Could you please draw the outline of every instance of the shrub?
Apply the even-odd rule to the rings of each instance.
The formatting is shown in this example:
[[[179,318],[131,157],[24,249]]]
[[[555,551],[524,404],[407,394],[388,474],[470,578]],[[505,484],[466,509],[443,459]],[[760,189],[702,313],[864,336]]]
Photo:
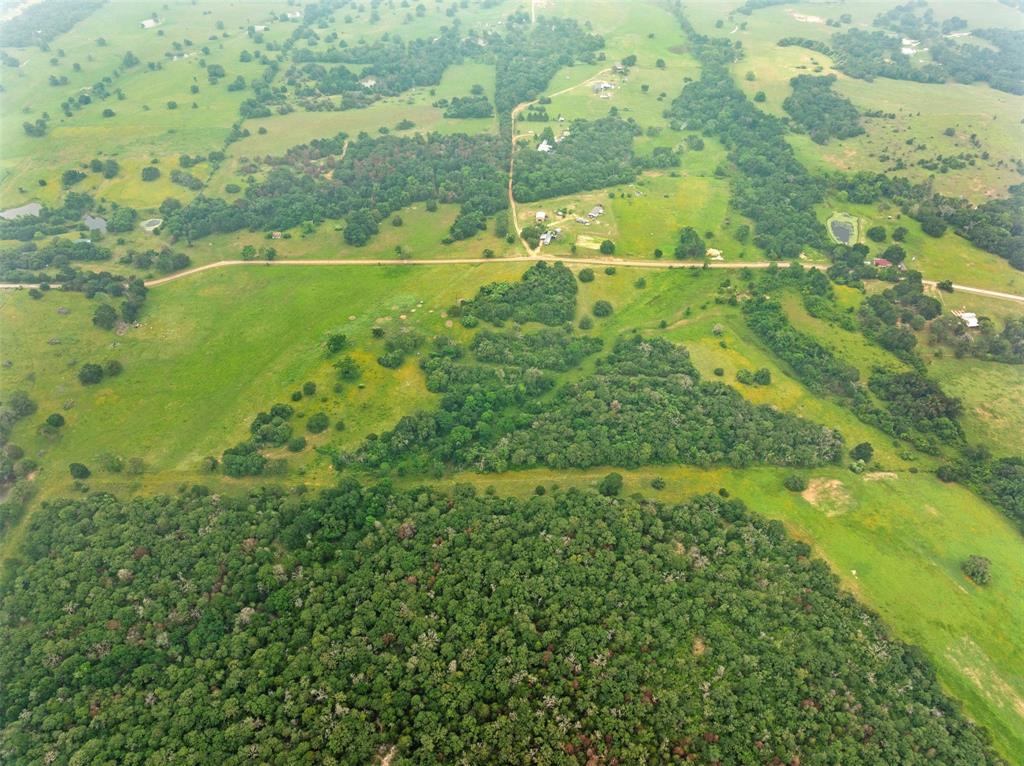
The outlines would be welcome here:
[[[611,276],[617,273],[616,267],[612,266],[607,266],[604,270],[605,274]]]
[[[588,330],[592,329],[593,325],[593,321],[590,316],[584,315],[579,322],[579,328],[582,330]]]
[[[874,226],[867,229],[866,234],[868,238],[875,242],[883,242],[886,238],[886,231],[884,227],[880,226]]]
[[[606,475],[601,481],[598,486],[598,491],[603,495],[607,497],[617,496],[621,492],[623,485],[623,478],[619,473],[613,472]]]
[[[326,413],[318,412],[310,417],[307,421],[306,426],[307,431],[313,434],[319,434],[326,430],[329,425],[329,419]]]
[[[613,241],[607,239],[601,242],[600,249],[601,254],[609,255],[614,254],[615,250],[615,245]]]
[[[657,490],[661,490],[665,488],[666,484],[665,480],[660,477],[656,477],[650,481],[650,485],[653,489]]]
[[[47,425],[55,428],[59,428],[65,425],[65,420],[64,416],[58,413],[53,413],[46,418]]]
[[[962,563],[961,568],[965,575],[979,585],[984,585],[989,583],[991,579],[990,566],[990,560],[985,557],[976,555],[972,555]]]
[[[609,316],[613,313],[613,307],[607,300],[598,300],[594,305],[592,311],[594,316],[603,318]]]
[[[783,482],[785,488],[790,491],[795,492],[803,492],[807,487],[807,482],[803,477],[796,475],[790,475],[785,478]]]
[[[584,268],[579,271],[578,276],[579,281],[585,283],[593,282],[595,278],[594,271],[590,268]]]
[[[301,390],[296,390],[290,395],[290,399],[295,402],[299,402],[302,398],[302,394]]]
[[[104,366],[104,374],[109,377],[115,377],[119,375],[123,372],[123,366],[118,360],[108,360]]]
[[[305,396],[311,396],[315,394],[317,389],[316,383],[312,381],[308,381],[303,384],[302,391]]]
[[[88,478],[91,476],[91,472],[88,467],[80,463],[71,463],[69,466],[70,475],[77,480],[83,480]]]
[[[78,376],[80,382],[84,385],[89,385],[98,383],[103,380],[104,373],[103,369],[100,365],[92,363],[85,363],[79,371]]]
[[[862,442],[853,447],[850,452],[851,459],[865,461],[866,463],[871,461],[873,457],[873,446],[868,442]]]
[[[341,333],[333,333],[327,337],[326,346],[328,353],[333,354],[340,352],[345,346],[347,342],[347,336]]]
[[[287,444],[287,449],[292,452],[300,452],[305,448],[307,443],[305,437],[298,436],[289,440]]]
[[[151,182],[157,180],[161,174],[159,169],[151,165],[143,168],[141,174],[142,181]]]

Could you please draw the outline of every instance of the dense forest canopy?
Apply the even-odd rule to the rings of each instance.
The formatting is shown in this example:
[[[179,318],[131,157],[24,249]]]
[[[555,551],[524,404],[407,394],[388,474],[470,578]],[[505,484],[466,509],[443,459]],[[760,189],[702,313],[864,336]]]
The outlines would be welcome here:
[[[34,45],[45,51],[49,42],[59,35],[69,30],[76,24],[90,15],[103,4],[104,0],[48,0],[42,3],[26,3],[16,16],[0,24],[0,47],[26,48]]]
[[[944,695],[922,655],[893,638],[879,620],[836,587],[836,579],[804,544],[788,540],[779,522],[764,523],[736,501],[707,495],[673,507],[570,490],[527,501],[476,496],[468,487],[446,496],[423,488],[406,493],[347,482],[314,498],[254,489],[246,498],[215,497],[199,486],[182,494],[122,502],[106,494],[50,505],[32,519],[20,563],[0,590],[0,715],[3,760],[54,763],[368,763],[389,752],[392,764],[535,762],[572,764],[661,762],[778,763],[996,763],[983,738]]]

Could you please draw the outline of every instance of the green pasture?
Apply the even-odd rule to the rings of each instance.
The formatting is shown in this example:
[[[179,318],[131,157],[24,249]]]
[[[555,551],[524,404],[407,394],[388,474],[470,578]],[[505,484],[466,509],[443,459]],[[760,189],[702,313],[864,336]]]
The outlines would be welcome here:
[[[964,407],[962,421],[967,437],[972,443],[988,445],[994,454],[1012,456],[1021,454],[1021,436],[1024,432],[1024,372],[1019,365],[1011,365],[968,358],[957,359],[947,351],[942,358],[931,359],[929,363],[930,374],[941,382],[945,392],[961,399]]]
[[[324,409],[346,419],[345,443],[388,425],[427,396],[420,372],[412,360],[398,371],[388,371],[375,363],[382,341],[370,340],[370,328],[379,323],[392,333],[405,325],[431,335],[444,328],[443,311],[460,297],[470,297],[484,280],[516,278],[523,268],[520,263],[452,268],[235,268],[210,272],[153,289],[141,325],[120,336],[94,328],[89,320],[95,305],[79,294],[52,293],[36,303],[24,292],[7,292],[2,296],[3,357],[14,362],[0,377],[3,389],[25,388],[39,403],[39,416],[62,411],[69,422],[55,443],[36,435],[33,421],[20,424],[14,439],[43,464],[38,483],[45,495],[70,491],[66,464],[76,460],[90,464],[102,452],[145,457],[148,474],[195,477],[201,459],[245,438],[252,417],[312,379],[321,386],[315,402],[303,403],[302,410]],[[331,330],[345,332],[363,369],[362,389],[350,385],[342,396],[332,394],[333,370],[320,345]],[[126,372],[94,387],[82,387],[75,375],[82,362],[119,359]],[[67,316],[58,314],[59,306],[71,309]]]
[[[786,116],[781,104],[790,92],[789,80],[800,74],[837,74],[836,91],[850,99],[861,111],[876,110],[897,115],[895,119],[864,119],[865,135],[819,147],[804,134],[789,137],[801,161],[813,170],[884,171],[891,165],[879,156],[902,157],[909,168],[898,172],[915,181],[926,181],[933,172],[913,165],[919,158],[988,151],[990,160],[977,159],[975,166],[934,176],[936,191],[977,201],[1004,194],[1007,186],[1021,181],[1012,163],[1023,157],[1018,127],[1024,114],[1024,99],[992,89],[985,84],[965,85],[954,83],[929,85],[879,78],[872,82],[853,79],[834,71],[829,57],[798,47],[779,48],[776,42],[784,37],[799,36],[827,42],[835,30],[823,22],[849,12],[855,27],[870,28],[874,18],[894,5],[870,0],[843,3],[841,7],[824,3],[804,2],[759,9],[749,16],[728,13],[732,9],[712,0],[697,0],[686,5],[687,16],[700,32],[741,41],[746,56],[733,67],[738,85],[751,97],[758,91],[764,91],[768,100],[760,106],[772,115]],[[994,0],[979,0],[968,5],[947,0],[929,4],[939,20],[959,14],[974,27],[996,26],[1014,28],[1024,27],[1024,16]],[[970,134],[976,133],[982,145],[980,149],[970,147]],[[920,151],[905,144],[910,137],[927,148]],[[954,127],[957,135],[948,137],[943,134],[947,127]],[[747,71],[755,73],[753,82],[745,78]]]
[[[77,187],[138,208],[153,207],[169,195],[188,199],[193,193],[170,183],[168,175],[180,153],[203,154],[223,148],[232,123],[238,118],[238,105],[251,91],[228,92],[227,85],[238,74],[250,81],[262,75],[263,65],[238,61],[242,49],[256,50],[244,27],[268,21],[272,12],[285,12],[287,3],[259,0],[241,5],[207,0],[195,3],[173,0],[156,8],[162,22],[154,29],[143,30],[138,23],[154,11],[127,0],[113,0],[53,42],[46,54],[35,48],[8,50],[24,64],[0,73],[5,92],[0,95],[0,130],[4,138],[0,161],[3,177],[0,187],[5,206],[34,198],[52,205],[60,196],[59,174],[97,157],[113,157],[121,164],[121,175],[109,181],[89,179]],[[108,90],[122,89],[126,98],[97,100],[64,119],[58,104],[107,76],[113,77]],[[20,126],[24,120],[34,120],[46,112],[51,116],[49,133],[43,138],[27,137]],[[209,84],[199,61],[222,65],[228,75],[215,86]],[[154,159],[160,160],[163,178],[153,183],[142,183],[140,169]],[[284,23],[274,22],[265,38],[283,40],[290,32]],[[126,51],[132,51],[142,62],[131,69],[119,69]],[[183,58],[171,61],[164,56],[178,41]],[[49,76],[68,76],[68,85],[55,87],[48,85]],[[103,118],[105,107],[115,110],[115,117]],[[162,69],[149,71],[147,63],[162,63]],[[200,87],[196,95],[188,91],[193,82]],[[179,104],[176,110],[167,109],[168,100]],[[102,37],[109,43],[101,48],[95,41]],[[46,188],[38,185],[40,178],[48,182]]]

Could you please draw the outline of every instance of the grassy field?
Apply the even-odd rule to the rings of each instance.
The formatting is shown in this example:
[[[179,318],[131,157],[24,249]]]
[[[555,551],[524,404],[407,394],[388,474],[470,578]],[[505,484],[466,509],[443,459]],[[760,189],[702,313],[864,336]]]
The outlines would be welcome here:
[[[68,461],[91,462],[99,453],[112,452],[126,457],[145,456],[148,476],[197,481],[200,459],[244,439],[254,413],[286,398],[306,380],[317,381],[326,400],[304,404],[311,412],[323,408],[349,425],[339,439],[352,444],[368,432],[394,421],[398,414],[423,402],[427,394],[414,362],[393,373],[375,364],[381,342],[370,342],[370,327],[380,323],[391,332],[404,325],[432,335],[444,327],[443,311],[460,297],[470,297],[482,281],[516,277],[522,265],[496,265],[477,268],[401,269],[236,269],[212,272],[155,289],[150,297],[142,327],[120,336],[94,328],[87,321],[94,305],[78,294],[53,294],[31,304],[26,293],[4,293],[0,316],[4,329],[4,357],[15,361],[0,377],[3,389],[24,388],[40,403],[40,413],[65,412],[68,424],[60,439],[52,443],[35,433],[33,423],[23,423],[16,436],[30,455],[38,455],[44,468],[38,479],[44,497],[69,491]],[[341,396],[333,395],[334,372],[319,346],[329,331],[346,332],[362,367],[364,388],[351,387]],[[82,362],[114,358],[124,363],[124,374],[94,387],[80,386],[75,374]],[[125,478],[98,476],[101,486],[106,478],[116,483]],[[65,317],[56,312],[61,305],[71,310]]]
[[[894,3],[872,0],[843,3],[842,8],[825,3],[801,2],[761,9],[748,16],[737,14],[727,19],[730,7],[711,0],[697,0],[687,4],[687,15],[699,31],[740,41],[746,56],[734,66],[737,82],[749,96],[763,90],[768,98],[761,108],[780,117],[785,115],[781,105],[790,92],[789,79],[800,74],[837,74],[836,91],[850,99],[861,111],[874,110],[896,114],[896,119],[864,119],[865,135],[820,147],[805,136],[790,137],[799,159],[811,169],[885,171],[890,165],[880,156],[904,157],[909,169],[899,172],[915,181],[926,181],[932,172],[912,165],[920,158],[969,152],[989,151],[990,160],[978,159],[975,166],[934,176],[935,190],[980,201],[987,197],[1004,195],[1006,187],[1022,180],[1012,163],[1023,157],[1018,126],[1024,114],[1024,99],[991,89],[986,84],[964,85],[953,83],[929,85],[879,78],[872,82],[849,78],[833,70],[830,58],[798,47],[778,48],[777,43],[782,37],[795,36],[827,41],[835,30],[823,22],[845,12],[852,16],[852,26],[869,29],[876,15],[892,8]],[[1024,24],[1024,16],[993,0],[978,0],[967,7],[948,0],[929,4],[939,20],[959,13],[974,27],[996,26],[1020,29]],[[975,132],[982,143],[981,149],[971,149],[968,139]],[[910,137],[927,148],[919,151],[905,143]],[[950,138],[943,134],[946,128],[955,127],[956,135]],[[755,80],[746,80],[746,72],[754,72]]]
[[[397,258],[395,246],[401,246],[406,257],[415,260],[456,258],[480,258],[486,248],[492,250],[496,257],[512,254],[522,255],[521,248],[493,235],[493,221],[489,223],[489,229],[469,239],[457,241],[450,245],[441,244],[458,212],[459,205],[441,204],[435,212],[427,212],[423,203],[400,210],[398,214],[402,221],[401,227],[393,226],[390,219],[381,222],[380,232],[361,248],[346,244],[342,237],[343,223],[329,220],[316,228],[312,234],[304,235],[300,227],[289,231],[290,239],[268,240],[264,233],[245,230],[203,238],[190,246],[182,242],[174,245],[175,249],[188,254],[196,265],[222,260],[239,258],[242,248],[249,243],[258,248],[273,246],[279,260],[298,259],[334,259]]]
[[[204,154],[222,148],[246,91],[229,92],[226,85],[239,74],[248,80],[259,76],[264,68],[256,62],[240,63],[241,50],[254,47],[243,27],[267,21],[272,13],[283,13],[287,3],[258,0],[241,5],[207,1],[196,3],[174,0],[159,6],[160,23],[155,29],[141,30],[139,22],[153,11],[128,0],[113,0],[53,42],[49,54],[34,49],[8,51],[23,63],[17,70],[3,67],[0,100],[0,131],[3,135],[0,192],[6,206],[31,198],[53,204],[60,194],[59,174],[97,157],[117,159],[122,169],[118,178],[100,182],[91,177],[75,188],[139,208],[154,207],[167,196],[191,197],[185,188],[172,185],[167,177],[179,153]],[[108,91],[123,90],[124,99],[97,100],[64,119],[59,104],[109,75]],[[21,122],[36,119],[45,112],[51,115],[51,129],[44,138],[32,138],[23,133]],[[142,183],[139,172],[154,159],[160,161],[164,176],[157,182]],[[200,62],[223,65],[227,75],[218,85],[209,85]],[[290,32],[289,25],[276,23],[266,35],[269,40],[284,40]],[[126,70],[120,63],[129,50],[142,62]],[[68,85],[53,87],[46,82],[51,75],[68,77]],[[104,108],[114,109],[115,117],[103,118]],[[181,55],[176,61],[164,57],[165,52]],[[168,101],[177,101],[178,109],[167,109]],[[189,92],[193,82],[200,88],[196,95]],[[104,47],[95,43],[100,37],[109,41]],[[149,63],[162,67],[151,72]],[[181,44],[180,54],[172,45]]]
[[[942,383],[944,390],[962,400],[964,405],[963,424],[969,441],[988,445],[999,455],[1020,455],[1020,437],[1024,430],[1024,371],[1020,366],[970,359],[956,359],[948,355],[943,358],[931,360],[929,366],[932,375]]]

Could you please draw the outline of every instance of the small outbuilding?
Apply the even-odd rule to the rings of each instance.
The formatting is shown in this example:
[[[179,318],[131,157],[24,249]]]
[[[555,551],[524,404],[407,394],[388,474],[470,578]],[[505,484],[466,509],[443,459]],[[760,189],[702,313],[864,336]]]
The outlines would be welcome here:
[[[962,310],[954,310],[952,313],[960,319],[967,328],[973,329],[979,327],[979,320],[976,313]]]

